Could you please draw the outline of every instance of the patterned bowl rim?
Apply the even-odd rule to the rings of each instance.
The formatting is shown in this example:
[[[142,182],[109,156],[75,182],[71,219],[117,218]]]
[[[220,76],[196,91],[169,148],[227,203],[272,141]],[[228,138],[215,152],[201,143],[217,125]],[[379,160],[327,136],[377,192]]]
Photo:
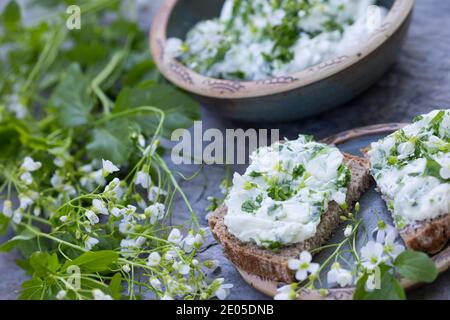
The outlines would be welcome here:
[[[413,9],[415,0],[396,0],[382,24],[372,33],[368,39],[357,46],[350,48],[340,56],[313,66],[304,70],[284,76],[255,81],[234,81],[211,78],[199,74],[184,66],[176,60],[164,54],[165,48],[167,27],[172,11],[179,0],[165,0],[153,20],[149,36],[150,50],[156,65],[164,76],[174,84],[187,91],[200,96],[223,99],[254,98],[287,92],[325,79],[342,71],[368,56],[389,39],[403,25],[410,15]]]

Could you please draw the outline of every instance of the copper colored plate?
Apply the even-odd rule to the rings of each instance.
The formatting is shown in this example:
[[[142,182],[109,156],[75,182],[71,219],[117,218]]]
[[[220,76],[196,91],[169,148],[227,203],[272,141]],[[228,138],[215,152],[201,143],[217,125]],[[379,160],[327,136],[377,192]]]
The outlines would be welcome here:
[[[382,124],[363,127],[346,131],[321,140],[326,143],[338,145],[362,137],[378,134],[389,134],[405,126],[405,124],[399,123],[391,123],[387,124]],[[355,288],[334,288],[328,290],[327,296],[321,296],[317,290],[310,290],[299,293],[298,300],[351,300],[354,292]],[[281,284],[244,271],[236,268],[246,282],[255,289],[264,294],[271,297],[275,296],[277,289]],[[432,257],[440,274],[446,271],[450,268],[450,246],[447,246],[444,250]],[[401,279],[401,285],[407,290],[420,286],[420,283],[405,279]]]

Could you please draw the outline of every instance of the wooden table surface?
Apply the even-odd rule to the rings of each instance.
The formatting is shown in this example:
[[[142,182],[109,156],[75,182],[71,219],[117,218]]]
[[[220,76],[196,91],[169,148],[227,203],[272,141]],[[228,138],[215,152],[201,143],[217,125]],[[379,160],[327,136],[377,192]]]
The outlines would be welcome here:
[[[415,115],[427,112],[438,107],[443,108],[450,108],[450,1],[434,0],[417,0],[410,32],[396,65],[375,85],[356,99],[337,109],[306,120],[280,124],[257,124],[255,128],[279,128],[282,137],[294,138],[300,133],[314,134],[319,139],[348,129],[377,123],[396,122],[409,122]],[[232,265],[222,256],[220,246],[215,245],[202,254],[206,257],[220,260],[222,267],[219,275],[234,285],[230,298],[235,299],[262,299],[267,298],[247,285],[240,277]],[[207,190],[205,195],[198,199],[203,190],[203,180],[183,183],[198,214],[204,217],[207,202],[204,198],[208,195],[220,195],[219,183],[224,173],[222,166],[210,166],[205,169],[207,180]],[[0,299],[14,299],[25,276],[13,262],[18,256],[14,253],[0,255]],[[420,288],[408,294],[409,299],[450,299],[450,272],[441,276],[435,283]],[[248,128],[250,125],[216,118],[213,114],[203,110],[203,128]],[[180,210],[175,220],[183,220],[185,210]],[[141,22],[145,27],[149,22],[144,17]],[[152,12],[152,8],[140,14]],[[190,167],[185,170],[195,170]],[[182,208],[181,202],[177,205]],[[235,169],[241,171],[242,167]]]

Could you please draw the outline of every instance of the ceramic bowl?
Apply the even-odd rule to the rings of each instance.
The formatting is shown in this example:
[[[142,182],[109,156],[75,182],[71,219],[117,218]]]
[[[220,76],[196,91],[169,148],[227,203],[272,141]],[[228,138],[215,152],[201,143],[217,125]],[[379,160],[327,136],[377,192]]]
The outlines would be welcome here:
[[[164,54],[166,39],[172,37],[185,38],[186,34],[197,22],[218,16],[224,0],[165,0],[154,18],[150,34],[150,45],[152,56],[162,74],[175,85],[187,91],[205,107],[223,116],[234,119],[253,122],[267,122],[295,120],[320,113],[343,104],[368,88],[384,74],[395,61],[408,31],[415,0],[382,0],[377,3],[387,8],[389,12],[381,25],[370,37],[341,55],[301,71],[284,76],[257,81],[231,81],[205,77],[187,68],[177,61]]]

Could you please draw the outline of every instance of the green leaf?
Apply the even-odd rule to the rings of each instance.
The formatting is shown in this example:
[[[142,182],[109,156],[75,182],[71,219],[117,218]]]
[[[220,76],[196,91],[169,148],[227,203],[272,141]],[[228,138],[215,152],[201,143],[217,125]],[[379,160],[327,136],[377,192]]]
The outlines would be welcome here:
[[[35,274],[31,279],[26,281],[22,283],[22,292],[20,296],[19,297],[20,300],[41,300],[45,294],[45,290],[44,281],[37,276]]]
[[[113,276],[108,287],[113,298],[116,300],[120,299],[122,290],[123,290],[122,285],[122,277],[121,273],[118,272]]]
[[[45,252],[38,252],[33,253],[30,258],[29,263],[31,267],[35,271],[35,275],[41,277],[45,277],[49,274],[56,274],[60,267],[60,263],[59,263],[57,253],[50,254]]]
[[[433,159],[428,157],[427,158],[426,166],[425,168],[424,175],[427,176],[431,176],[436,178],[440,180],[441,181],[445,182],[450,179],[444,180],[440,174],[441,166],[441,165]]]
[[[83,74],[78,64],[70,65],[61,82],[57,86],[54,91],[51,98],[51,104],[55,109],[60,125],[68,127],[76,127],[89,123],[90,113],[94,105],[93,100],[89,92],[90,88],[90,84],[87,78]]]
[[[438,274],[437,268],[432,260],[425,253],[408,250],[400,254],[395,260],[394,264],[398,273],[404,277],[411,280],[429,283],[433,282],[437,278]]]
[[[64,269],[72,265],[78,265],[82,270],[90,272],[102,272],[108,270],[111,264],[112,264],[118,260],[119,256],[117,252],[109,250],[105,250],[103,251],[87,252],[83,254],[79,257],[71,261],[69,261],[64,265]]]
[[[133,131],[130,122],[124,119],[118,119],[113,121],[112,121],[103,126],[95,128],[92,132],[90,142],[87,146],[88,153],[92,158],[105,159],[109,160],[116,164],[125,164],[129,158],[133,148],[131,137]]]
[[[405,300],[406,296],[404,290],[399,282],[393,274],[388,271],[392,268],[385,266],[381,266],[380,277],[381,275],[380,284],[380,289],[376,289],[371,292],[367,292],[365,289],[365,284],[368,278],[368,273],[364,274],[358,281],[356,285],[356,289],[354,294],[353,299],[358,300]]]
[[[10,219],[1,213],[0,214],[0,235],[4,235],[8,229],[9,224],[10,220]]]
[[[0,252],[8,252],[15,248],[18,244],[22,242],[31,240],[36,237],[35,234],[34,234],[29,231],[25,231],[15,236],[6,242],[1,245],[0,246]]]
[[[33,274],[33,270],[34,271],[30,264],[29,260],[16,259],[15,261],[18,266],[23,270],[25,271],[27,275],[29,275]]]
[[[158,84],[153,81],[146,81],[132,88],[126,88],[121,91],[116,101],[113,112],[121,112],[133,108],[143,106],[151,106],[156,107],[165,112],[165,120],[163,134],[166,137],[170,137],[172,131],[181,128],[187,128],[191,127],[194,121],[200,119],[200,112],[199,105],[190,97],[184,93],[170,86],[166,85]],[[153,134],[159,122],[158,116],[154,114],[143,114],[135,117],[136,120],[140,125],[143,131],[148,135]]]
[[[439,132],[439,128],[442,122],[445,115],[445,111],[444,110],[440,110],[432,120],[430,121],[429,126],[434,129],[434,130],[437,136]]]
[[[5,8],[2,15],[1,19],[3,23],[4,27],[7,32],[11,32],[16,30],[20,25],[21,21],[21,9],[17,2],[13,0],[8,3],[8,4]]]

